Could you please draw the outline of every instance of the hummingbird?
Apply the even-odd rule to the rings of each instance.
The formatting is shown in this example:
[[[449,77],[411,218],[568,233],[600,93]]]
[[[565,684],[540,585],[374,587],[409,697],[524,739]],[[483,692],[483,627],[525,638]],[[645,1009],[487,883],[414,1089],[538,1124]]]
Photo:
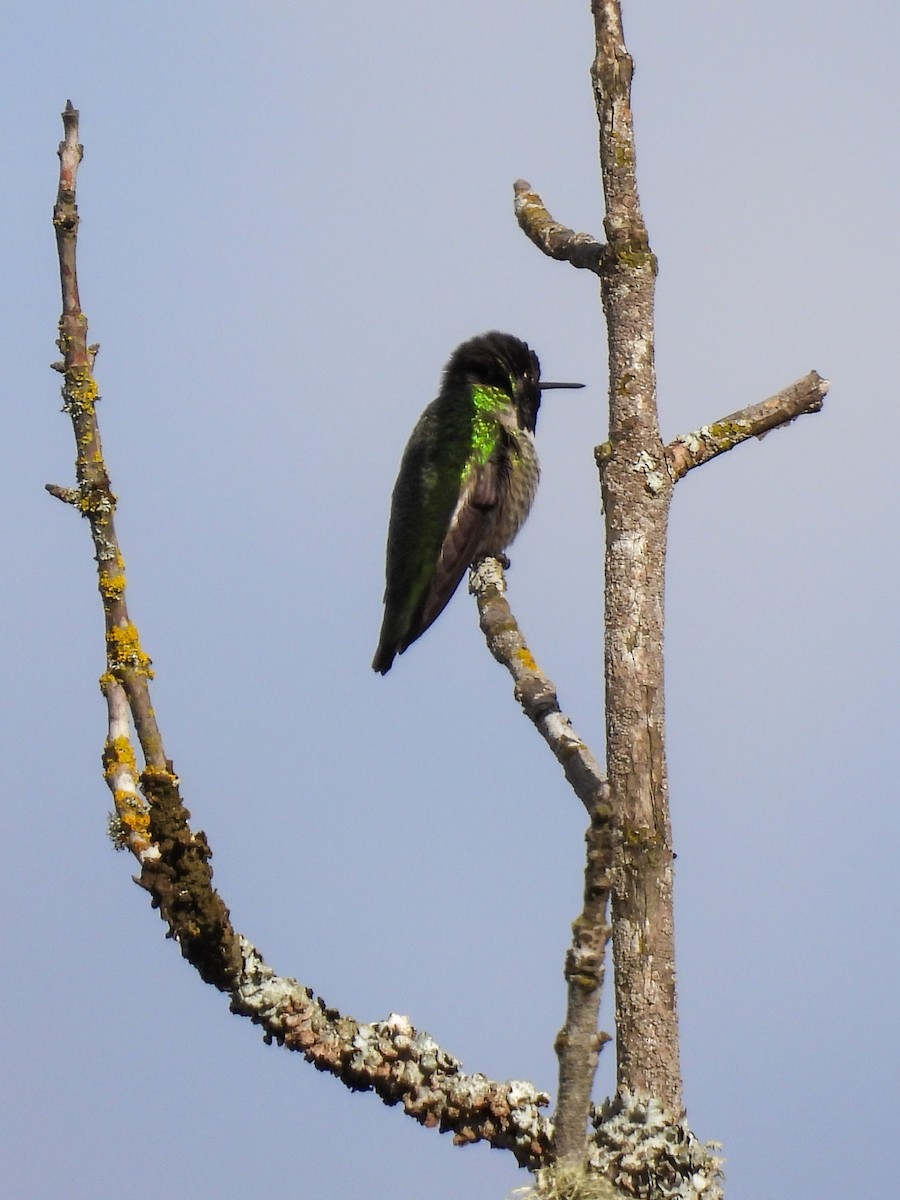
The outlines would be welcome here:
[[[499,556],[514,539],[530,511],[538,485],[539,467],[533,437],[543,390],[580,387],[584,384],[541,381],[539,359],[526,343],[509,334],[492,331],[465,341],[454,350],[444,369],[440,392],[421,414],[405,448],[393,492],[387,542],[383,624],[372,668],[383,675],[389,671],[396,655],[401,654],[430,627],[451,599],[469,565],[483,556]]]

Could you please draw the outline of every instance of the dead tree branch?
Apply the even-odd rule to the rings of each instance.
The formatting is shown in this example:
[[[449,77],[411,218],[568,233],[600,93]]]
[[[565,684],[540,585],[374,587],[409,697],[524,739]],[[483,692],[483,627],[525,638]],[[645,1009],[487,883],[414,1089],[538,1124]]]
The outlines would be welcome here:
[[[694,432],[676,437],[666,448],[666,457],[675,480],[682,478],[687,472],[752,437],[761,438],[773,429],[789,424],[802,415],[815,413],[821,410],[829,384],[819,376],[817,372],[813,371],[806,376],[764,401],[731,414]]]
[[[578,233],[555,221],[546,208],[539,194],[533,190],[527,181],[520,179],[514,185],[514,209],[519,225],[532,242],[548,256],[560,261],[569,261],[575,268],[588,269],[599,275],[611,261],[610,248],[586,233]]]
[[[127,611],[125,567],[113,520],[116,503],[104,459],[96,410],[99,393],[93,372],[96,347],[87,346],[87,320],[81,309],[76,272],[77,227],[76,178],[83,151],[78,141],[78,113],[69,102],[63,115],[65,137],[59,148],[60,180],[54,215],[60,266],[63,311],[60,323],[64,407],[72,419],[76,445],[76,487],[47,486],[52,495],[77,508],[90,523],[106,627],[107,668],[101,682],[107,705],[108,727],[103,756],[104,773],[116,807],[111,829],[117,845],[129,849],[141,864],[140,884],[149,892],[184,956],[206,981],[229,996],[232,1010],[259,1025],[267,1039],[299,1052],[319,1069],[331,1073],[353,1090],[373,1090],[388,1105],[398,1104],[420,1124],[451,1132],[459,1145],[483,1140],[513,1153],[519,1163],[534,1170],[549,1157],[553,1125],[540,1111],[550,1100],[530,1084],[517,1081],[499,1082],[463,1072],[460,1062],[402,1016],[393,1014],[385,1021],[362,1024],[337,1012],[297,980],[276,975],[252,944],[234,930],[226,905],[212,884],[211,851],[203,832],[192,832],[173,765],[167,757],[150,698],[151,664]],[[133,722],[145,764],[140,769],[130,733]]]
[[[598,119],[601,169],[605,200],[606,245],[586,234],[577,234],[552,218],[537,194],[521,179],[515,186],[517,219],[527,236],[547,255],[599,274],[609,352],[609,438],[596,450],[606,523],[605,594],[605,657],[606,765],[614,837],[611,879],[616,1008],[617,1096],[597,1116],[589,1150],[583,1131],[583,1094],[561,1092],[556,1117],[559,1156],[586,1163],[634,1194],[720,1196],[719,1163],[711,1147],[700,1146],[684,1122],[675,984],[672,847],[664,734],[663,628],[667,520],[675,482],[694,467],[744,440],[821,408],[827,385],[814,372],[772,399],[664,445],[660,436],[654,357],[654,306],[657,265],[639,202],[631,95],[633,64],[624,41],[620,0],[591,0],[597,48],[591,74]],[[584,911],[605,941],[605,909],[589,913]],[[591,1073],[596,1060],[588,1049],[584,1054]]]
[[[476,596],[481,626],[491,653],[510,673],[515,683],[515,696],[561,765],[567,780],[591,817],[608,806],[608,784],[598,763],[584,741],[575,733],[570,720],[561,710],[554,685],[539,667],[527,645],[505,597],[506,583],[502,565],[498,558],[481,559],[470,575],[470,591]]]
[[[611,884],[613,836],[608,784],[590,750],[574,732],[570,720],[560,710],[555,687],[537,664],[506,601],[503,568],[499,559],[485,558],[471,571],[470,588],[477,598],[481,627],[493,656],[513,675],[516,698],[562,765],[566,778],[592,818],[585,837],[587,846],[583,910],[573,924],[573,942],[566,955],[564,974],[567,986],[566,1018],[555,1044],[559,1065],[557,1108],[554,1117],[554,1156],[559,1161],[580,1161],[584,1158],[592,1091],[600,1050],[610,1035],[598,1033],[598,1014],[605,973],[605,953],[610,931],[606,921]]]
[[[559,1062],[557,1106],[554,1116],[554,1152],[557,1162],[581,1164],[586,1148],[586,1120],[591,1111],[591,1098],[600,1052],[611,1036],[598,1030],[599,1010],[605,974],[605,954],[611,931],[607,921],[612,878],[614,840],[611,810],[607,804],[595,812],[586,835],[586,862],[584,876],[584,902],[582,911],[573,924],[573,940],[566,956],[564,972],[567,986],[567,1004],[564,1024],[557,1037],[555,1047]]]

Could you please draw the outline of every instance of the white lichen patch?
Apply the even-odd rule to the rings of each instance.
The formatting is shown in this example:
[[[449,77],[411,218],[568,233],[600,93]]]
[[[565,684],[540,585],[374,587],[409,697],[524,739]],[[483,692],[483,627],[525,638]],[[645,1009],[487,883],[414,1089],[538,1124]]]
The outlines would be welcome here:
[[[715,1153],[720,1147],[715,1143],[701,1143],[688,1128],[682,1115],[669,1112],[654,1098],[643,1099],[624,1093],[611,1100],[607,1100],[594,1117],[595,1130],[590,1151],[590,1163],[602,1175],[611,1179],[626,1195],[664,1200],[722,1200],[722,1159]]]
[[[644,476],[646,489],[653,495],[658,495],[666,485],[667,476],[658,463],[645,449],[639,455],[633,468],[634,472]]]

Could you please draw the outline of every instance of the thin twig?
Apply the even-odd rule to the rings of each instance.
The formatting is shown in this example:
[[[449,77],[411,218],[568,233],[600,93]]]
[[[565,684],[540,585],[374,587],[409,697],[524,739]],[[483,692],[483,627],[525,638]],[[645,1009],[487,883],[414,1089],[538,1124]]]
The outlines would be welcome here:
[[[98,567],[98,581],[106,621],[107,671],[126,691],[146,762],[159,770],[167,769],[162,740],[150,700],[148,683],[152,673],[150,660],[141,647],[136,628],[130,620],[125,601],[124,563],[116,537],[114,519],[116,501],[105,466],[96,409],[100,396],[93,370],[97,347],[87,346],[88,323],[80,305],[76,260],[78,217],[76,198],[77,173],[84,151],[78,140],[79,115],[69,100],[63,113],[64,139],[59,145],[60,172],[58,193],[53,215],[59,257],[62,303],[58,345],[63,357],[63,408],[72,418],[77,448],[76,469],[78,499],[74,501],[72,490],[47,485],[52,494],[75,504],[89,521]]]

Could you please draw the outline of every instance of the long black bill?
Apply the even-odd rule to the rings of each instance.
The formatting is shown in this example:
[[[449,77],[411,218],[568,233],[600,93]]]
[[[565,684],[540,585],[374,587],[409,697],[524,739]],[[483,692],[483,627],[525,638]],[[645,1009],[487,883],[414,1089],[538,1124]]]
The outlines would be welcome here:
[[[542,381],[538,384],[541,391],[555,389],[579,389],[585,387],[584,383],[563,382],[548,382]]]

